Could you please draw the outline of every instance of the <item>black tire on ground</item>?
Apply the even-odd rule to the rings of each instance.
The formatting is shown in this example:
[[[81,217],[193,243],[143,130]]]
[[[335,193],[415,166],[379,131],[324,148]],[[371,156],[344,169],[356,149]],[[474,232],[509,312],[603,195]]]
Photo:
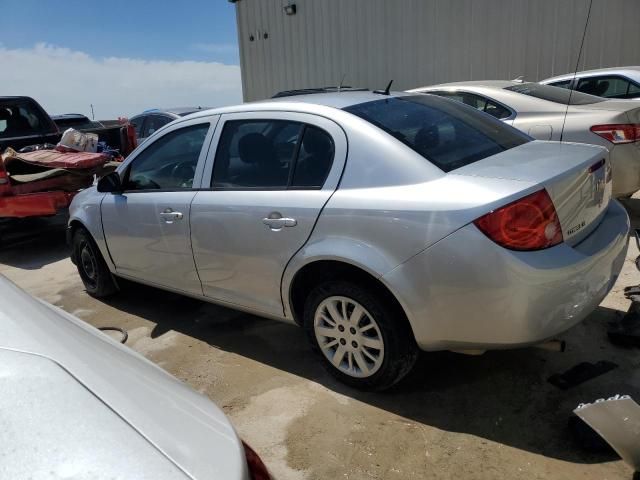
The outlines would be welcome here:
[[[398,306],[388,299],[388,295],[373,287],[369,288],[348,281],[332,280],[316,286],[309,294],[304,305],[304,326],[311,344],[323,363],[328,372],[342,382],[359,390],[378,391],[390,388],[408,374],[414,365],[418,357],[419,350],[405,314]],[[344,297],[354,300],[364,308],[377,324],[384,346],[383,360],[377,371],[368,376],[359,377],[353,376],[338,369],[323,353],[314,330],[314,322],[316,311],[321,304],[331,297]]]
[[[118,289],[114,279],[106,264],[99,249],[89,233],[83,228],[79,228],[74,232],[72,246],[73,252],[76,262],[77,269],[86,290],[92,296],[98,298],[106,297],[115,293]]]

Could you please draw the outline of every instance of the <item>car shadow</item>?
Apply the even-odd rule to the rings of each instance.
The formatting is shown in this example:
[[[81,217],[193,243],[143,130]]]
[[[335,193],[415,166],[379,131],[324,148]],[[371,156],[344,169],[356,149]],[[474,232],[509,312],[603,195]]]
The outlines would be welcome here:
[[[67,214],[50,217],[40,217],[20,219],[1,219],[0,224],[0,263],[21,269],[30,270],[37,270],[44,266],[61,260],[69,256],[69,250],[66,244],[66,230]]]
[[[585,453],[574,443],[566,424],[573,410],[578,404],[624,392],[640,399],[640,386],[629,384],[622,364],[627,353],[610,345],[606,339],[606,323],[618,319],[622,312],[601,307],[582,325],[569,332],[570,350],[565,354],[533,349],[496,351],[473,357],[448,352],[422,353],[415,368],[402,382],[389,391],[374,393],[357,391],[338,382],[325,371],[311,349],[303,329],[293,325],[265,319],[149,287],[127,282],[122,292],[106,302],[115,308],[139,316],[155,324],[150,336],[156,338],[169,331],[177,331],[222,350],[234,353],[321,384],[331,390],[420,423],[446,431],[465,433],[542,455],[576,463],[599,463],[616,459],[613,453]],[[623,360],[619,369],[563,392],[546,381],[552,373],[560,373],[583,361]]]

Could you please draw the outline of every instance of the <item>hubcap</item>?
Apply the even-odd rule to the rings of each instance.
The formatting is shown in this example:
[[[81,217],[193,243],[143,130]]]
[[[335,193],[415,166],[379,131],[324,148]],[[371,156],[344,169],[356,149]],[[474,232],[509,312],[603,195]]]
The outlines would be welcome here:
[[[86,242],[83,242],[80,247],[80,264],[83,272],[87,280],[90,284],[95,285],[97,278],[97,267],[95,259],[91,250],[89,246]]]
[[[314,331],[318,344],[326,358],[332,363],[335,368],[348,375],[359,378],[369,377],[378,371],[384,359],[384,344],[381,332],[375,320],[363,306],[353,299],[341,296],[333,296],[325,299],[317,307],[314,318]]]

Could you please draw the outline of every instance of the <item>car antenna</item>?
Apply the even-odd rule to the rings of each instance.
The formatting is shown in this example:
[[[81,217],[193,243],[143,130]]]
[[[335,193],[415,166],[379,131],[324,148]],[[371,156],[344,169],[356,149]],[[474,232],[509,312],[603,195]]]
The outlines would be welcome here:
[[[390,89],[393,82],[393,78],[388,84],[384,91],[382,90],[376,90],[372,93],[387,95],[391,94],[390,93]]]
[[[346,76],[346,74],[343,74],[343,75],[341,79],[337,90],[339,91],[337,92],[340,92],[342,88],[344,80]]]
[[[574,73],[570,85],[575,82],[580,61],[582,54],[590,18],[593,1],[594,0],[590,0],[586,18],[585,25],[580,46],[577,58]],[[571,101],[573,92],[573,88],[569,88],[569,97],[567,103],[563,120],[562,128],[560,134],[560,142],[564,141],[563,140],[564,131],[569,108]]]

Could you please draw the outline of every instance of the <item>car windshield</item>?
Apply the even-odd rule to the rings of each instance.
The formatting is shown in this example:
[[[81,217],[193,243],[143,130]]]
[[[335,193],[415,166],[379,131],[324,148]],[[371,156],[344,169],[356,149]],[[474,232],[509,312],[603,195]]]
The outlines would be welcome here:
[[[418,153],[445,172],[449,172],[530,141],[529,137],[487,114],[460,103],[432,95],[414,95],[416,96],[392,97],[350,106],[343,109],[360,117],[388,133]]]
[[[598,103],[606,100],[592,95],[591,95],[563,88],[535,83],[524,83],[507,87],[504,89],[545,100],[565,105],[585,105]]]

